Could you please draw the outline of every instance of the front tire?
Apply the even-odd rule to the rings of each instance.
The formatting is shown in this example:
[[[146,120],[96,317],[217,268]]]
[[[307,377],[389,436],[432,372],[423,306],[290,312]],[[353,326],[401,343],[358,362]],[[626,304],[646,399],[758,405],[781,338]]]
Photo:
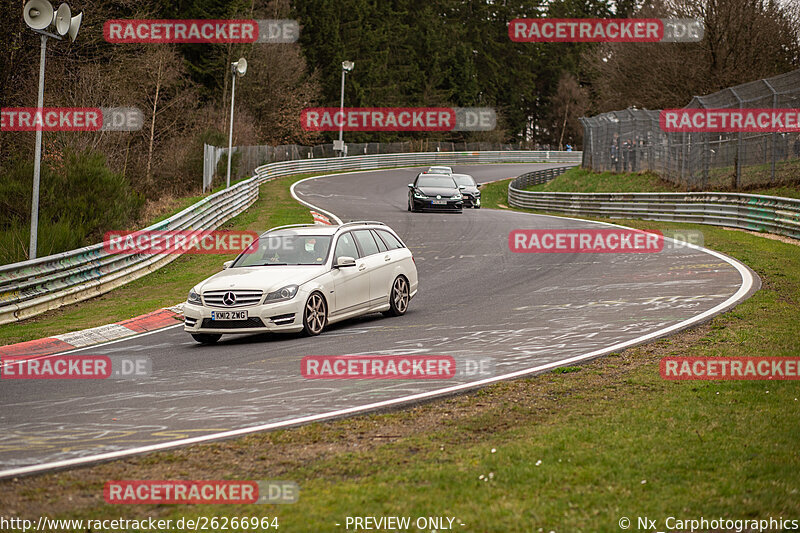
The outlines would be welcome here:
[[[394,280],[390,294],[390,309],[382,314],[386,316],[395,316],[395,317],[404,315],[407,311],[410,299],[410,289],[408,281],[404,276],[399,276]]]
[[[190,334],[197,343],[208,345],[216,343],[221,338],[222,334],[210,334],[201,333],[197,334]]]
[[[322,295],[318,292],[314,292],[309,297],[305,304],[303,316],[303,333],[308,336],[315,336],[320,334],[323,330],[327,322],[327,305]]]

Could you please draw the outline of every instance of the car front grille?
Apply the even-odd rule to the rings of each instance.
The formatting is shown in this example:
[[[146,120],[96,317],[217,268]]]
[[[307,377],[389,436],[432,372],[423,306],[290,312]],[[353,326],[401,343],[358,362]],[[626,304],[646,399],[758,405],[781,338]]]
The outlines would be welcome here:
[[[209,318],[204,318],[201,327],[205,329],[238,329],[263,328],[264,324],[260,317],[252,317],[245,320],[213,320]]]
[[[448,201],[448,203],[442,204],[436,204],[429,202],[424,206],[425,208],[436,209],[452,209],[457,208],[457,201]]]
[[[235,290],[220,290],[208,291],[203,293],[203,299],[206,305],[214,307],[229,308],[256,305],[261,301],[263,295],[263,291],[257,290],[244,290],[239,289]],[[225,303],[225,296],[232,294],[236,301],[230,305]]]

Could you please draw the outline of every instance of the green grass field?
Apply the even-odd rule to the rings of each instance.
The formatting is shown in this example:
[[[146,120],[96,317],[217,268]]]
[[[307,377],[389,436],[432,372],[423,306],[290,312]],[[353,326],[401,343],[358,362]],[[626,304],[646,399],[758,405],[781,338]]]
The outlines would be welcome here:
[[[705,233],[705,245],[745,262],[762,277],[763,289],[731,311],[676,335],[588,363],[529,378],[496,384],[474,392],[385,413],[367,415],[139,457],[77,470],[0,483],[0,501],[21,516],[37,517],[45,508],[49,514],[72,518],[240,516],[277,516],[283,531],[341,531],[348,516],[448,516],[457,518],[455,530],[467,532],[620,532],[619,520],[628,517],[636,530],[638,516],[657,520],[657,530],[665,530],[667,517],[690,519],[722,517],[736,519],[800,518],[800,400],[798,382],[674,382],[661,379],[658,364],[663,356],[800,356],[800,246],[710,226],[693,226]],[[275,479],[295,481],[302,487],[298,504],[278,506],[111,506],[102,502],[102,485],[109,479]],[[503,182],[484,188],[486,206],[503,203]],[[688,226],[680,224],[614,220],[628,226],[665,230]]]
[[[669,182],[663,180],[656,174],[647,172],[639,173],[617,173],[607,172],[597,173],[576,166],[547,183],[528,187],[530,191],[553,192],[610,193],[615,192],[678,192],[683,190]],[[794,183],[767,187],[763,186],[750,188],[741,192],[749,194],[756,194],[800,198],[800,184]],[[484,191],[489,190],[490,199],[500,196],[505,197],[509,180],[487,184]]]

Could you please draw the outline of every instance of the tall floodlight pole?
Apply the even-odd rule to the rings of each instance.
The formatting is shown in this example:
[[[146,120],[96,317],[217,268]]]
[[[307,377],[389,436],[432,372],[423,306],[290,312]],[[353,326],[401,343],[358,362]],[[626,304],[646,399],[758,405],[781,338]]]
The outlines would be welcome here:
[[[347,155],[343,141],[343,136],[344,114],[343,110],[344,106],[344,99],[345,77],[346,73],[352,71],[354,67],[354,63],[351,61],[344,61],[342,65],[340,109],[339,138],[335,148],[340,154],[342,156]]]
[[[37,107],[38,113],[43,113],[43,102],[44,80],[47,38],[51,37],[58,40],[62,40],[62,36],[68,34],[73,42],[76,38],[82,19],[82,13],[72,18],[70,9],[67,4],[61,4],[56,12],[47,0],[30,0],[23,8],[23,19],[28,26],[41,36],[40,53],[40,62]],[[31,223],[29,249],[29,259],[35,259],[37,254],[38,220],[41,165],[42,139],[42,125],[40,120],[36,130],[35,154],[31,212]],[[43,31],[51,25],[55,25],[56,34]]]
[[[35,151],[33,185],[30,229],[29,252],[29,259],[35,259],[37,256],[38,234],[38,221],[40,186],[41,159],[42,137],[42,127],[37,127],[35,135]],[[41,41],[39,83],[38,90],[37,109],[41,110],[43,107],[43,98],[45,66],[47,35],[41,34]]]
[[[235,96],[235,83],[237,77],[241,77],[246,73],[247,67],[247,62],[245,58],[240,58],[238,61],[231,64],[232,80],[232,87],[229,134],[229,140],[227,164],[227,169],[226,188],[230,187],[231,161],[232,151],[233,120]]]

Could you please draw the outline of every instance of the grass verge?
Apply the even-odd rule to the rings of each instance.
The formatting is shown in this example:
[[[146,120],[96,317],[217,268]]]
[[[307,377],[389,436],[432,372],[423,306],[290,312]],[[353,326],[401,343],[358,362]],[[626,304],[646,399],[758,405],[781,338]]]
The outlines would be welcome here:
[[[696,227],[704,232],[706,245],[747,263],[762,277],[763,289],[731,311],[674,336],[558,372],[492,385],[482,390],[387,413],[367,415],[141,457],[72,471],[0,483],[0,498],[9,514],[36,519],[44,510],[51,516],[87,519],[122,517],[276,516],[286,531],[342,531],[347,516],[455,516],[457,530],[491,532],[523,531],[618,532],[620,518],[650,517],[660,530],[685,528],[664,521],[669,517],[691,519],[724,517],[734,519],[800,518],[800,450],[800,387],[797,382],[666,382],[659,377],[658,362],[663,356],[799,356],[800,246],[713,227]],[[102,502],[102,484],[111,479],[279,479],[296,481],[302,487],[299,503],[282,506],[159,506],[113,507]],[[628,226],[666,230],[687,225],[638,221],[614,221]]]
[[[680,192],[684,189],[661,179],[657,174],[645,172],[641,173],[619,173],[605,172],[599,173],[578,167],[574,167],[547,183],[528,187],[530,191],[551,192],[608,193],[619,192]],[[769,187],[757,187],[742,191],[750,194],[756,194],[800,198],[800,183],[795,183]],[[509,180],[487,184],[482,191],[490,191],[490,197],[505,197]]]

